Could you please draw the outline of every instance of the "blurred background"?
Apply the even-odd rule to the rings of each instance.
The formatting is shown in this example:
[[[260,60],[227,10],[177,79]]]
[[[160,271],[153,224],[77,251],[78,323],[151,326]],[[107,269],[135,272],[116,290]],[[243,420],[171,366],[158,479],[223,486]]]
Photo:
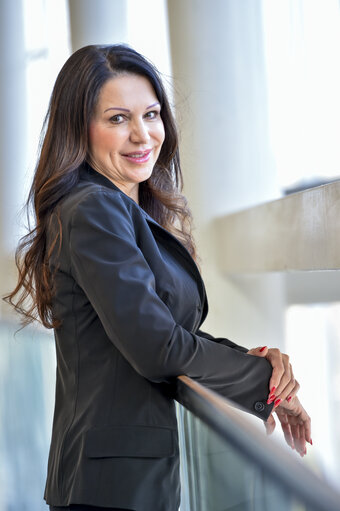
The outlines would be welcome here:
[[[73,51],[87,44],[127,43],[151,60],[161,71],[175,111],[180,133],[184,189],[194,216],[196,237],[211,310],[203,329],[215,335],[225,336],[245,346],[275,346],[290,354],[295,374],[301,385],[300,397],[313,421],[313,447],[302,461],[340,488],[340,310],[339,243],[336,239],[331,262],[320,255],[312,269],[302,260],[297,265],[299,239],[289,234],[303,205],[305,217],[304,232],[311,231],[316,247],[327,243],[327,230],[340,201],[338,182],[340,174],[340,0],[0,0],[0,248],[0,295],[10,291],[15,281],[14,250],[28,223],[23,210],[38,154],[39,135],[53,85],[60,68]],[[0,511],[46,510],[43,496],[53,409],[55,372],[55,354],[52,334],[36,325],[19,331],[19,319],[2,301],[0,310]],[[275,230],[276,223],[271,206],[291,198],[291,224],[285,225],[288,248],[282,235],[280,242],[294,262],[289,266],[275,265],[269,248],[253,269],[246,263],[240,268],[224,263],[236,250],[226,226],[236,223],[240,211],[246,210],[251,217],[259,204],[268,203],[265,222],[257,222],[253,230],[235,228],[246,246],[248,237],[265,235],[268,228]],[[331,190],[320,207],[317,194]],[[245,261],[255,260],[250,246]],[[315,209],[309,190],[315,187]],[[277,441],[282,442],[282,434],[276,431]]]

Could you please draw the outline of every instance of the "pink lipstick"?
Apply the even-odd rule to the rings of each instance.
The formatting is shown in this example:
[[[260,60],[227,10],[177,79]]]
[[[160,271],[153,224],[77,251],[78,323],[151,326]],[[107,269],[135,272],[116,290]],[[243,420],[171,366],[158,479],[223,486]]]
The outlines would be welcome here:
[[[127,154],[122,155],[131,162],[139,164],[147,162],[149,160],[152,149],[149,150],[132,152]]]

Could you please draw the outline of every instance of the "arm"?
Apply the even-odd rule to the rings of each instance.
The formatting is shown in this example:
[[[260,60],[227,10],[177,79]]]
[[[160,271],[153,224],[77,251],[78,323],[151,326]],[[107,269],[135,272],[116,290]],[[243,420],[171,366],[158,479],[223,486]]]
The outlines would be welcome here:
[[[270,363],[273,369],[268,388],[268,404],[275,403],[276,407],[283,401],[288,398],[292,399],[297,393],[300,387],[299,383],[295,380],[292,367],[289,361],[289,356],[283,353],[277,348],[268,349],[267,346],[255,348],[249,350],[225,338],[216,338],[211,335],[200,330],[198,330],[196,334],[207,339],[232,348],[244,353],[248,353],[250,355],[266,358]]]
[[[137,245],[130,211],[120,195],[102,191],[88,195],[77,207],[72,217],[69,245],[73,276],[84,291],[99,317],[108,337],[138,373],[154,382],[168,381],[181,374],[185,374],[234,401],[248,411],[264,419],[269,416],[273,405],[266,405],[268,384],[271,374],[271,366],[266,359],[250,356],[229,346],[212,342],[205,338],[186,330],[175,322],[168,308],[156,293],[155,277]]]
[[[196,334],[204,338],[222,345],[230,347],[244,353],[248,353],[248,349],[233,342],[225,338],[219,338],[221,337],[216,338],[211,335],[200,330],[199,329],[196,333]]]

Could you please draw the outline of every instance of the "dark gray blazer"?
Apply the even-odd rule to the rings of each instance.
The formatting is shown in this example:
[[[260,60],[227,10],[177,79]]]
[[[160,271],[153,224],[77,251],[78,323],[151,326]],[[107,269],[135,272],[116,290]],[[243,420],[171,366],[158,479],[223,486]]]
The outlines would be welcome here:
[[[50,262],[52,271],[56,270],[56,294],[53,306],[54,315],[62,320],[62,326],[55,331],[57,359],[56,399],[45,495],[48,504],[63,506],[73,503],[132,509],[138,511],[174,511],[178,509],[180,496],[178,440],[173,392],[175,376],[186,374],[263,419],[267,418],[272,408],[266,404],[271,367],[267,360],[246,354],[247,350],[226,339],[215,338],[198,330],[206,315],[208,309],[204,285],[196,264],[181,243],[158,224],[135,203],[106,178],[90,168],[85,167],[80,170],[80,181],[61,203],[62,241],[59,256],[54,250]]]

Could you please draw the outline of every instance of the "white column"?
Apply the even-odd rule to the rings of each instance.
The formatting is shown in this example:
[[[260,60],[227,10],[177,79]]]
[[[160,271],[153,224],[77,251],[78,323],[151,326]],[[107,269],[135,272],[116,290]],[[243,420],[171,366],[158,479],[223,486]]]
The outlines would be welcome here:
[[[27,190],[26,179],[28,163],[26,142],[27,122],[26,69],[24,35],[23,10],[22,0],[0,1],[0,46],[2,50],[0,56],[0,194],[0,297],[12,290],[17,277],[14,267],[14,251],[20,237],[23,233],[20,225],[23,221],[19,214],[26,199]],[[8,317],[13,315],[12,309],[0,299],[0,319],[4,316]]]
[[[2,49],[0,57],[0,188],[0,247],[2,260],[12,253],[17,243],[19,235],[19,226],[18,211],[24,202],[23,185],[27,164],[26,131],[27,133],[26,75],[23,12],[22,0],[0,1],[0,45]],[[6,278],[6,271],[2,266],[1,271],[1,280]]]
[[[70,20],[72,45],[73,51],[90,44],[112,44],[124,42],[127,38],[127,11],[126,0],[69,0]]]
[[[214,218],[279,196],[271,155],[267,121],[266,82],[261,23],[261,0],[228,1],[218,0],[211,2],[204,0],[168,0],[171,51],[174,80],[176,111],[181,133],[181,154],[185,183],[185,192],[194,215],[199,252],[201,256],[203,273],[207,286],[211,312],[206,327],[215,333],[227,335],[246,345],[267,344],[271,346],[281,344],[283,295],[280,275],[268,275],[263,279],[254,276],[245,280],[223,276],[216,267],[216,253],[219,249],[219,241],[214,231]]]

